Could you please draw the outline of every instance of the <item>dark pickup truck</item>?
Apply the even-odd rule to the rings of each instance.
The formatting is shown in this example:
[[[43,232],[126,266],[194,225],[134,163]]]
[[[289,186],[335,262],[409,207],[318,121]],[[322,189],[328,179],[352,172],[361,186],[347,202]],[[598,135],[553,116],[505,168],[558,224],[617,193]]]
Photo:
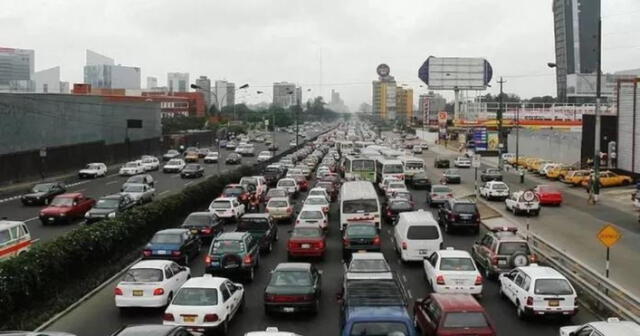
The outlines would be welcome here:
[[[268,213],[252,213],[250,214],[244,214],[239,220],[236,230],[238,232],[248,232],[258,244],[262,253],[270,253],[274,245],[278,239],[278,227],[274,223],[272,219]]]
[[[285,168],[282,167],[277,165],[270,165],[265,168],[263,175],[268,185],[272,187],[276,185],[277,181],[281,178],[285,176]]]

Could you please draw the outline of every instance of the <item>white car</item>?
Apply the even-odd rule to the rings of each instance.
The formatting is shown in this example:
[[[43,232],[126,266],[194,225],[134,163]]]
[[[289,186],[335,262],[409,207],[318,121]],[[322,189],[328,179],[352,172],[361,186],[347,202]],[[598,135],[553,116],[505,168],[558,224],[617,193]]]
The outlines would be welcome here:
[[[330,206],[330,204],[326,197],[322,195],[318,196],[314,196],[308,195],[306,199],[303,204],[303,207],[312,206],[319,207],[328,217]]]
[[[170,325],[183,326],[192,331],[204,334],[209,334],[213,331],[218,331],[223,335],[228,334],[229,323],[242,308],[244,304],[244,288],[242,284],[234,283],[225,278],[216,277],[206,274],[201,277],[195,277],[190,279],[182,286],[166,309],[163,318],[163,325]]]
[[[531,191],[519,191],[517,192],[513,192],[510,196],[505,199],[505,206],[506,210],[513,212],[514,215],[525,214],[531,214],[535,216],[539,215],[540,209],[541,209],[539,199],[537,195]]]
[[[321,196],[325,198],[328,202],[331,202],[331,198],[328,194],[326,190],[326,189],[318,187],[314,188],[313,188],[308,192],[308,196],[306,197],[317,196]]]
[[[466,251],[449,248],[434,252],[423,263],[424,271],[428,282],[435,293],[457,293],[479,295],[482,293],[483,283],[483,279],[475,263],[470,254]]]
[[[397,181],[392,181],[386,186],[385,190],[385,194],[387,198],[391,198],[394,193],[397,192],[408,192],[408,190],[403,180],[399,180]]]
[[[257,159],[257,161],[260,162],[264,162],[270,160],[273,156],[271,152],[267,151],[262,151],[258,154]]]
[[[498,277],[500,295],[505,297],[515,305],[518,317],[523,319],[528,317],[556,315],[565,316],[573,316],[578,312],[577,295],[575,290],[566,277],[551,267],[540,266],[534,263],[528,266],[518,267],[507,273],[503,273]]]
[[[245,333],[244,336],[299,336],[301,335],[292,332],[282,331],[281,331],[276,327],[267,327],[265,331],[253,331]]]
[[[580,336],[584,335],[589,336],[617,336],[621,335],[636,336],[640,336],[640,325],[631,321],[622,321],[617,318],[609,318],[605,321],[596,321],[588,323],[584,325],[574,326],[566,326],[560,328],[560,336]]]
[[[325,175],[330,173],[331,172],[329,168],[325,166],[321,166],[323,167],[319,167],[316,172],[316,179],[322,179]]]
[[[437,222],[431,213],[421,209],[417,211],[399,213],[397,223],[394,228],[394,247],[396,251],[400,256],[401,261],[421,261],[436,251],[442,249],[443,237]]]
[[[364,253],[358,252],[360,253],[353,253],[349,265],[345,265],[345,276],[347,280],[366,279],[382,279],[393,280],[393,273],[384,256],[381,252],[368,252]]]
[[[412,153],[415,154],[421,154],[423,153],[423,149],[421,145],[414,145],[412,148]]]
[[[90,163],[83,169],[79,170],[78,175],[79,178],[91,178],[102,177],[106,176],[107,172],[107,168],[106,164],[102,163]]]
[[[148,156],[146,156],[141,159],[141,162],[143,166],[145,171],[154,171],[159,169],[160,163],[158,159],[154,157]]]
[[[458,168],[467,168],[471,167],[471,161],[469,158],[465,157],[457,157],[454,162],[454,166]]]
[[[245,176],[240,179],[239,184],[243,185],[250,192],[254,192],[261,197],[263,197],[267,194],[268,188],[266,180],[263,176]],[[254,191],[250,190],[249,185],[256,187]]]
[[[226,149],[231,149],[235,150],[236,148],[236,143],[233,141],[228,141],[226,144]]]
[[[379,186],[383,193],[386,193],[387,186],[391,183],[401,181],[403,181],[395,177],[387,177],[389,178],[384,178],[383,180],[379,185]]]
[[[328,221],[327,217],[320,207],[303,207],[300,211],[295,222],[295,225],[316,225],[324,230],[328,230]]]
[[[163,167],[163,172],[166,173],[178,173],[182,171],[186,165],[185,161],[182,159],[170,159]]]
[[[299,168],[294,168],[296,167],[289,169],[288,170],[286,176],[289,177],[295,176],[298,175],[303,175],[303,173],[301,169]]]
[[[117,285],[115,289],[115,304],[117,308],[140,307],[163,307],[167,306],[183,284],[190,278],[191,273],[189,267],[179,266],[176,262],[168,260],[142,260],[131,267]]]
[[[509,197],[509,188],[507,184],[503,182],[499,181],[488,181],[482,185],[479,189],[480,196],[488,200],[495,199],[501,199],[503,200]]]
[[[290,196],[295,198],[299,192],[299,188],[298,184],[294,178],[283,178],[279,180],[278,181],[276,187],[279,188],[285,189]]]
[[[147,202],[151,202],[155,196],[156,190],[152,187],[146,184],[138,183],[132,184],[134,183],[130,183],[125,185],[121,193],[121,194],[125,194],[129,196],[136,204],[142,204]]]
[[[296,142],[295,140],[291,140],[289,143],[290,148],[291,147],[295,147],[296,146]]]
[[[209,152],[204,158],[204,163],[217,163],[219,159],[219,153],[217,152]]]
[[[119,173],[120,176],[131,176],[144,173],[145,169],[140,160],[136,160],[138,161],[134,161],[128,162],[120,168]]]
[[[239,202],[236,197],[219,197],[214,199],[209,206],[209,212],[214,213],[218,218],[223,219],[232,219],[236,220],[240,218],[245,212],[245,205]]]

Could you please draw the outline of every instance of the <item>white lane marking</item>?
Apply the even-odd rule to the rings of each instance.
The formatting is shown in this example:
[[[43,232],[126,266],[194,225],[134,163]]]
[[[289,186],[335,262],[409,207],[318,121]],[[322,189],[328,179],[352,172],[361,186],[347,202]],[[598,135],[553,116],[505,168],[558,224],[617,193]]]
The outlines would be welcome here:
[[[0,203],[8,202],[14,200],[20,199],[22,195],[17,195],[15,196],[14,196],[3,199],[0,200]]]
[[[114,184],[120,182],[116,180],[113,180],[115,181],[111,181],[104,184],[107,185],[109,185]]]
[[[184,184],[185,187],[190,185],[195,181],[190,181]]]
[[[412,299],[412,294],[410,289],[408,289],[407,292],[409,299]]]
[[[90,180],[83,180],[85,181],[81,181],[66,185],[68,186],[66,187],[72,187],[80,185],[91,182]]]
[[[407,279],[405,274],[402,274],[402,278],[405,283],[407,283]]]
[[[28,219],[22,221],[26,223],[27,222],[39,219],[39,217],[35,217]]]

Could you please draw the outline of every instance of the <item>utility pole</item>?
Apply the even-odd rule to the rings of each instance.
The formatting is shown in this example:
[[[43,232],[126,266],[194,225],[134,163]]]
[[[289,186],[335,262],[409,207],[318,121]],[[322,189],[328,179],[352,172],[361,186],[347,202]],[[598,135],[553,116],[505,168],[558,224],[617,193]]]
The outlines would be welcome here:
[[[597,66],[596,89],[595,120],[595,136],[594,140],[595,144],[594,149],[594,176],[592,186],[594,203],[598,201],[600,185],[600,158],[601,126],[600,105],[601,93],[601,18],[598,22],[597,51]]]
[[[500,86],[499,105],[497,114],[498,132],[498,166],[499,170],[503,169],[502,151],[503,145],[503,133],[502,129],[503,123],[503,84],[507,82],[501,77],[499,82]]]

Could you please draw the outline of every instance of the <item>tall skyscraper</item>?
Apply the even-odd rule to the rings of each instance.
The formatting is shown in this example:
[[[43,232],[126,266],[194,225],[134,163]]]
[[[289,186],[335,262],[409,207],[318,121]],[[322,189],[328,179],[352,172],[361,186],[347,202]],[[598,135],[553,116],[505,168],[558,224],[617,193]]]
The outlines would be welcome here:
[[[411,123],[413,118],[413,89],[400,87],[396,87],[396,118],[403,123]]]
[[[212,102],[219,110],[223,107],[228,106],[232,106],[235,102],[235,84],[224,80],[216,80],[215,83],[214,94],[212,98]]]
[[[202,92],[204,96],[205,103],[207,107],[211,106],[211,80],[206,76],[200,76],[200,77],[196,79],[195,83],[199,88],[200,86]]]
[[[294,83],[284,82],[274,82],[273,85],[273,105],[285,108],[301,103],[301,96],[302,92],[301,88],[296,88],[296,85]]]
[[[86,54],[86,64],[84,67],[84,84],[91,84],[92,88],[115,89],[134,89],[139,90],[141,87],[141,73],[139,67],[135,67],[116,65],[113,59],[87,49]]]
[[[189,92],[189,73],[171,72],[167,74],[167,84],[170,92]]]
[[[35,56],[34,50],[0,47],[0,90],[9,90],[12,88],[23,88],[28,89],[34,86],[33,80]]]
[[[579,97],[578,87],[592,81],[593,75],[597,70],[597,45],[598,23],[600,16],[601,0],[553,0],[554,26],[555,39],[556,67],[557,95],[560,100],[572,102],[583,102]]]
[[[158,87],[158,80],[156,77],[152,77],[150,76],[146,78],[147,84],[147,89],[151,89],[157,87]]]
[[[227,94],[226,101],[226,106],[231,106],[235,105],[235,94],[236,90],[235,87],[235,83],[227,83],[227,91],[226,96]]]

